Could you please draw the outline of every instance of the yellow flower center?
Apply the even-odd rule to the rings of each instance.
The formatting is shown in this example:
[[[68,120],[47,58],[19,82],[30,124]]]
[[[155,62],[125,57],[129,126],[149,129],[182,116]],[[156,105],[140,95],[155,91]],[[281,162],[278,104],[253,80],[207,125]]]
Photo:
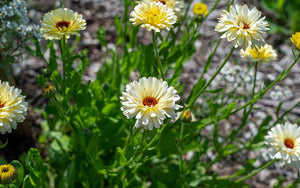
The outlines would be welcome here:
[[[183,113],[183,117],[186,119],[190,119],[191,118],[191,114],[190,111],[184,111]]]
[[[155,106],[158,102],[158,100],[156,98],[147,96],[147,98],[146,96],[143,100],[143,105],[146,106],[150,106],[148,107]]]
[[[291,139],[285,139],[284,143],[287,148],[293,149],[294,147],[294,141]]]
[[[56,24],[56,28],[58,28],[60,30],[64,30],[68,28],[70,26],[70,22],[65,21],[61,21]]]
[[[145,12],[145,16],[147,21],[148,21],[148,23],[152,25],[156,25],[160,23],[161,23],[161,17],[159,7],[152,7],[154,8],[150,10]]]

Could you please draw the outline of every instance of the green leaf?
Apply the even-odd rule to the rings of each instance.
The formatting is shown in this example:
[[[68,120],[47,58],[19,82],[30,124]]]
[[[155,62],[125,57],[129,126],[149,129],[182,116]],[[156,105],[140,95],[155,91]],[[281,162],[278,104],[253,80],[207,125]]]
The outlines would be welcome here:
[[[119,165],[120,166],[125,165],[127,164],[127,160],[122,149],[119,147],[117,147],[116,150],[116,154],[115,165]]]
[[[11,188],[17,188],[21,187],[22,182],[24,177],[24,168],[23,166],[19,161],[15,160],[10,163],[10,164],[14,166],[17,172],[17,176],[15,180],[8,186]]]
[[[28,152],[25,162],[26,162],[26,166],[30,174],[25,177],[23,187],[27,188],[28,187],[36,187],[40,188],[45,187],[46,181],[46,171],[47,169],[45,165],[43,164],[42,159],[40,155],[38,150],[34,148],[30,148],[30,149]]]
[[[8,143],[8,138],[5,143],[1,145],[0,144],[0,149],[5,148]]]
[[[96,35],[97,33],[97,39],[99,40],[100,44],[106,48],[107,48],[106,37],[106,32],[105,27],[101,26],[103,27],[101,27],[98,29]]]

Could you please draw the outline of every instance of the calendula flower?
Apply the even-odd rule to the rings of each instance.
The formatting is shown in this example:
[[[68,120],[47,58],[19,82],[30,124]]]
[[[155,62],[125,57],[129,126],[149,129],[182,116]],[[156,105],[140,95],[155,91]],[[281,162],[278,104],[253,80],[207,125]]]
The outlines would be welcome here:
[[[206,4],[202,3],[195,3],[193,7],[193,13],[198,16],[206,16],[209,12],[207,8]]]
[[[27,110],[28,104],[24,101],[25,97],[21,95],[21,90],[9,85],[9,83],[0,81],[0,131],[3,135],[7,132],[11,133],[10,132],[17,127],[17,123],[23,122],[25,118]]]
[[[254,47],[256,48],[251,48],[251,46],[248,46],[246,50],[241,49],[240,53],[242,57],[246,57],[253,62],[258,62],[267,63],[271,61],[276,60],[277,56],[277,54],[276,52],[271,45],[265,44],[265,45],[260,47],[256,46]]]
[[[121,109],[124,115],[129,119],[135,117],[136,119],[135,127],[138,128],[142,126],[145,129],[153,130],[153,127],[158,128],[162,125],[164,120],[168,117],[175,119],[177,115],[175,111],[183,107],[176,104],[176,101],[180,100],[180,98],[176,93],[177,91],[172,87],[168,87],[167,81],[159,80],[154,77],[147,78],[143,77],[137,81],[132,82],[126,85],[126,92],[122,92],[122,97],[120,97],[122,106]]]
[[[265,137],[265,142],[271,149],[273,153],[272,154],[271,158],[276,159],[281,159],[283,164],[288,164],[292,162],[296,162],[300,160],[300,129],[296,124],[286,123],[284,124],[278,124],[274,127],[271,128],[271,129]]]
[[[176,23],[177,17],[174,11],[162,3],[161,2],[149,1],[141,1],[143,2],[137,4],[134,8],[130,15],[131,16],[130,21],[133,22],[133,25],[141,25],[141,27],[145,28],[149,31],[153,30],[159,33],[161,29],[171,30],[169,29],[173,27],[174,26],[172,25]]]
[[[7,164],[2,164],[4,165],[0,165],[0,183],[4,185],[12,183],[15,178],[17,177],[17,172],[13,165]]]
[[[215,31],[220,32],[224,32],[220,38],[227,38],[228,42],[233,41],[235,49],[240,46],[245,50],[250,44],[253,49],[256,46],[262,46],[264,43],[263,33],[268,30],[268,22],[264,21],[265,17],[261,18],[261,12],[256,9],[255,7],[249,10],[247,5],[239,6],[241,5],[236,5],[235,8],[232,6],[230,7],[230,11],[223,10],[219,19],[219,21],[215,28]]]
[[[164,4],[169,8],[173,9],[175,13],[180,14],[181,14],[181,12],[184,7],[184,1],[182,0],[154,0],[152,1],[161,2],[163,4]]]
[[[291,38],[290,38],[292,43],[295,45],[298,50],[300,50],[300,32],[295,32],[297,33],[293,34]]]
[[[55,39],[60,40],[64,35],[67,39],[68,38],[72,35],[79,35],[78,31],[86,29],[86,21],[81,14],[78,14],[78,13],[66,8],[57,8],[59,9],[52,10],[52,11],[45,14],[41,23],[41,28],[42,36],[46,39],[51,40]]]

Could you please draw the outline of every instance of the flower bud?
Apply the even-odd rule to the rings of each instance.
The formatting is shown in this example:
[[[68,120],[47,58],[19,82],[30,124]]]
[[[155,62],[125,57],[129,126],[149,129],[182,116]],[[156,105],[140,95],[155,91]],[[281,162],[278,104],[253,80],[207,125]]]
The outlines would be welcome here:
[[[9,164],[2,164],[4,165],[0,165],[0,184],[3,184],[4,185],[12,183],[16,178],[17,176],[17,172],[14,166],[13,166]]]

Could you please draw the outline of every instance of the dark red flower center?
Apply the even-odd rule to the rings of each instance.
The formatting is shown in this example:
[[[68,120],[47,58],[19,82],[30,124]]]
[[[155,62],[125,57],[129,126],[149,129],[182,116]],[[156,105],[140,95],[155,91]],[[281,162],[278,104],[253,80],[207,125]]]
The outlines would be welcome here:
[[[62,28],[60,29],[67,28],[70,26],[70,23],[66,21],[61,21],[57,23],[56,26],[58,28]]]
[[[243,30],[244,29],[250,29],[249,25],[245,23],[244,24]]]
[[[293,149],[294,147],[294,141],[291,139],[286,139],[284,142],[285,146],[288,148]]]
[[[152,106],[155,106],[158,102],[158,100],[156,98],[152,97],[145,97],[143,100],[143,105],[146,106],[150,106],[148,107]]]
[[[3,105],[1,102],[0,100],[0,108],[4,107],[4,103]]]

